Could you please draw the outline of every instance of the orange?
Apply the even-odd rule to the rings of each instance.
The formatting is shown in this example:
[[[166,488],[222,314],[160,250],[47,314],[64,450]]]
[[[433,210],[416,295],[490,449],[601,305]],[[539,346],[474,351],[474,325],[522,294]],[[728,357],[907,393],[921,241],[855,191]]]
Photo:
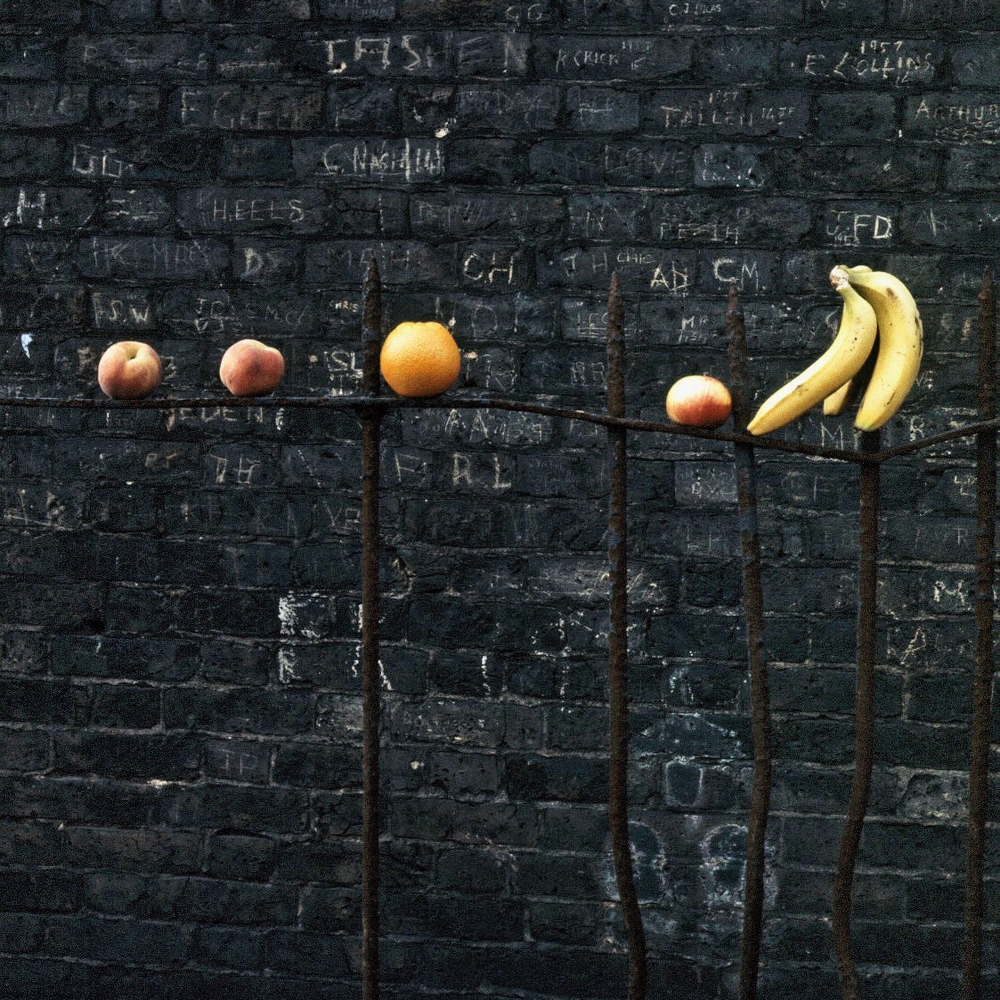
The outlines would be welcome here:
[[[402,322],[389,333],[382,346],[380,356],[381,373],[388,385],[399,395],[409,397],[428,397],[443,393],[455,383],[459,375],[461,364],[460,351],[449,330],[437,321]]]

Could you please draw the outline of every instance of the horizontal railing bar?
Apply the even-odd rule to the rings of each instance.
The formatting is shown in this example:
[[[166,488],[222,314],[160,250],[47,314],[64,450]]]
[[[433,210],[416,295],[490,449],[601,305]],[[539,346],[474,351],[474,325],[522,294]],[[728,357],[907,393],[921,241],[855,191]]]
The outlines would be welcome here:
[[[909,454],[963,437],[973,437],[981,432],[1000,429],[1000,417],[987,420],[981,420],[929,436],[915,441],[900,445],[882,449],[875,456],[879,462]]]
[[[534,402],[482,397],[450,396],[446,398],[418,399],[357,394],[340,396],[254,397],[208,397],[148,398],[132,400],[116,400],[88,397],[0,397],[0,408],[105,410],[126,409],[155,410],[245,408],[279,409],[310,408],[349,411],[368,409],[388,410],[409,408],[456,409],[489,409],[529,413],[645,432],[753,445],[756,449],[778,451],[863,465],[877,464],[960,438],[973,436],[982,431],[1000,428],[1000,418],[974,422],[914,441],[868,453],[849,449],[828,447],[719,429],[708,429],[606,414]]]

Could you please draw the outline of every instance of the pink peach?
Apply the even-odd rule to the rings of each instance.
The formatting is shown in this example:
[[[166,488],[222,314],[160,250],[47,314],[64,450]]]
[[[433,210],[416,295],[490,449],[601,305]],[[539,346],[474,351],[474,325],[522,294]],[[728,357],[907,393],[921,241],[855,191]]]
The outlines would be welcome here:
[[[105,350],[98,364],[98,383],[103,392],[111,398],[122,400],[141,398],[151,393],[160,383],[162,368],[160,359],[156,351],[146,343],[133,341],[123,341],[111,345]]]
[[[232,394],[238,396],[251,396],[262,395],[272,391],[280,382],[284,374],[284,358],[279,350],[254,339],[243,339],[231,345],[223,354],[219,371],[220,380]]]

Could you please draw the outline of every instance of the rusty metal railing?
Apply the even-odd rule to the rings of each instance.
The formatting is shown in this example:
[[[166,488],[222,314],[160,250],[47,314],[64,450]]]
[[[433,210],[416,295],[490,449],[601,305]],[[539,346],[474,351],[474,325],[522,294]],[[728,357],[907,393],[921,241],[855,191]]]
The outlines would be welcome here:
[[[982,932],[984,887],[983,876],[987,806],[992,682],[994,670],[994,587],[996,548],[997,448],[996,430],[985,428],[976,432],[977,521],[975,618],[977,635],[971,709],[970,772],[965,907],[964,915],[966,932],[963,953],[962,1000],[978,1000],[981,994]],[[979,296],[978,331],[978,415],[986,423],[996,418],[997,347],[996,342],[997,314],[996,292],[992,276],[987,268]]]
[[[741,999],[756,997],[763,927],[766,835],[772,786],[772,730],[768,675],[764,653],[764,609],[760,542],[757,517],[757,496],[754,446],[744,442],[735,442],[734,456],[741,539],[744,613],[746,621],[754,766],[749,810],[744,889],[743,930],[739,987]],[[726,319],[734,426],[744,432],[750,418],[751,388],[749,382],[744,318],[736,287],[730,287]]]
[[[362,871],[362,1000],[379,1000],[379,942],[381,666],[379,656],[379,473],[382,419],[391,410],[409,408],[488,409],[522,412],[602,425],[607,429],[612,455],[608,545],[610,587],[609,676],[609,821],[616,878],[629,949],[628,1000],[645,1000],[648,979],[645,936],[635,883],[628,825],[627,472],[628,433],[637,432],[726,441],[733,445],[742,553],[744,614],[746,621],[754,768],[748,819],[739,992],[741,1000],[757,1000],[764,919],[765,841],[772,788],[772,741],[755,471],[755,450],[768,450],[849,463],[859,467],[859,559],[855,765],[833,885],[833,937],[844,1000],[860,998],[851,940],[852,888],[874,765],[874,684],[880,469],[885,462],[961,438],[976,439],[977,500],[975,625],[977,638],[971,701],[970,780],[961,1000],[981,1000],[983,884],[993,670],[995,533],[998,418],[996,396],[996,291],[988,269],[979,296],[977,421],[892,448],[880,448],[878,431],[862,435],[858,451],[750,436],[745,430],[752,393],[748,377],[744,322],[736,288],[731,288],[726,312],[734,430],[706,430],[626,417],[624,375],[625,332],[621,286],[613,274],[608,299],[608,388],[605,414],[524,401],[458,395],[424,401],[381,396],[378,358],[381,342],[381,277],[372,258],[362,286],[362,393],[335,397],[193,398],[149,398],[118,403],[99,398],[0,397],[0,408],[154,409],[293,408],[329,409],[355,413],[361,425]]]
[[[833,888],[833,935],[844,1000],[859,1000],[857,977],[851,945],[852,886],[870,792],[874,760],[876,627],[877,616],[878,546],[878,521],[880,501],[880,464],[872,462],[860,466],[859,546],[860,550],[858,591],[856,704],[855,709],[855,763],[846,820],[839,848]],[[878,451],[879,431],[861,433],[862,454],[871,455]]]
[[[361,573],[362,691],[362,869],[361,902],[362,932],[362,1000],[378,1000],[379,992],[380,775],[381,699],[381,676],[379,638],[380,599],[379,580],[380,521],[379,516],[379,487],[382,411],[374,405],[358,407],[362,433],[361,472],[361,533],[362,555]],[[381,344],[381,284],[376,262],[372,257],[364,286],[362,314],[363,390],[372,401],[378,397],[380,389],[379,355]]]

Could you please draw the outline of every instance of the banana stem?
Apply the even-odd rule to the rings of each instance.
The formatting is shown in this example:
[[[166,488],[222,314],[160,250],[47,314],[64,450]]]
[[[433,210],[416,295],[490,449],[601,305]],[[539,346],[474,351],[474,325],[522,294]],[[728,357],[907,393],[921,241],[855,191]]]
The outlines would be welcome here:
[[[853,880],[870,792],[874,757],[874,681],[879,507],[880,497],[880,463],[874,461],[861,465],[859,526],[860,548],[857,634],[857,671],[855,757],[854,771],[846,821],[840,844],[833,888],[833,935],[844,1000],[858,1000],[859,995],[856,969],[852,953],[851,918]],[[861,452],[872,454],[879,450],[879,431],[861,434]]]

